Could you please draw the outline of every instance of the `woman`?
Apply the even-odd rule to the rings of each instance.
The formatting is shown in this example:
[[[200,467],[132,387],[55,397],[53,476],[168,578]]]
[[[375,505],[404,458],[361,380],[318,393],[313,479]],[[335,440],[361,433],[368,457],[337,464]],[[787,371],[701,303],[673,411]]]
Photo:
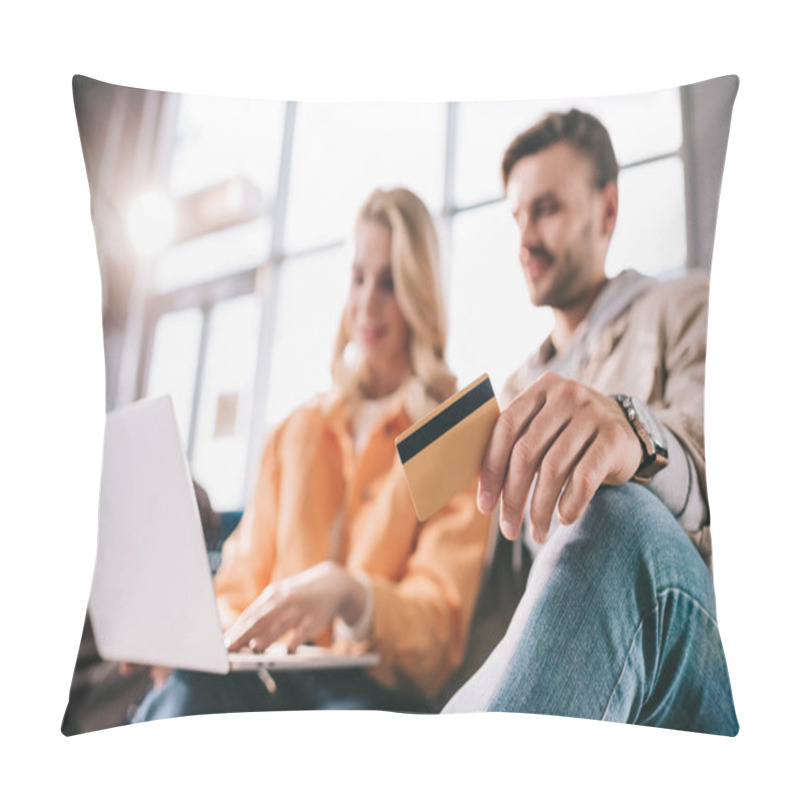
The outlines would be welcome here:
[[[276,674],[267,687],[253,673],[216,676],[178,671],[145,699],[136,720],[188,714],[269,709],[345,708],[423,711],[461,661],[479,583],[489,521],[476,511],[474,487],[455,498],[425,523],[418,522],[394,445],[395,436],[455,391],[457,382],[444,361],[446,332],[438,279],[438,256],[435,229],[426,207],[411,191],[400,188],[372,193],[356,220],[351,284],[334,349],[332,390],[295,410],[268,438],[254,497],[239,526],[226,543],[214,584],[228,648],[261,651],[280,639],[291,649],[304,642],[348,641],[381,655],[377,668]]]

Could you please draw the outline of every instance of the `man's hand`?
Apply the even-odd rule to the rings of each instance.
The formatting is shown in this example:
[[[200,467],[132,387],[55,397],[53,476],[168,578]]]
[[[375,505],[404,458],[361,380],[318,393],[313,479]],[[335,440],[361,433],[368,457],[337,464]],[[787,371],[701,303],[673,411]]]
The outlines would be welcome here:
[[[546,372],[527,389],[518,395],[501,415],[493,430],[482,465],[478,494],[478,506],[483,513],[491,513],[502,495],[500,522],[502,533],[510,540],[518,536],[529,491],[535,476],[536,482],[530,506],[530,518],[534,539],[542,543],[546,539],[557,502],[559,522],[566,525],[576,521],[602,484],[618,485],[627,482],[637,471],[643,456],[640,442],[616,400],[577,382]]]
[[[291,631],[286,646],[290,652],[319,633],[337,616],[342,616],[346,623],[354,624],[363,612],[366,600],[365,588],[341,566],[327,560],[301,573],[269,586],[256,598],[225,633],[225,645],[232,651],[246,646],[255,652],[260,652]]]

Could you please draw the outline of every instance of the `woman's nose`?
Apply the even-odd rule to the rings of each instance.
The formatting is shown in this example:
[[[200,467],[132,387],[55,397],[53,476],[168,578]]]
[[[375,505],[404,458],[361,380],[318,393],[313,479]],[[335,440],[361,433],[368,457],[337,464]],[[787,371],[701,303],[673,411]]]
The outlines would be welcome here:
[[[380,299],[379,288],[376,281],[364,281],[361,300],[364,310],[371,313],[377,312],[380,305]]]

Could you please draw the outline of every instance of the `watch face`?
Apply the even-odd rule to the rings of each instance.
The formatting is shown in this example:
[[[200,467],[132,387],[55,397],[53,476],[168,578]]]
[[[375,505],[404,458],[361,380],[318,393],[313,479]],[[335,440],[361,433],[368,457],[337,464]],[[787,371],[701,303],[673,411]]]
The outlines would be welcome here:
[[[638,401],[634,397],[619,394],[614,396],[626,415],[642,445],[644,456],[640,466],[632,480],[641,483],[648,483],[652,477],[668,464],[668,457],[665,429],[651,413],[645,404]]]
[[[657,449],[666,450],[666,440],[663,434],[661,426],[648,410],[647,406],[637,401],[634,397],[630,397],[632,407],[642,423]]]

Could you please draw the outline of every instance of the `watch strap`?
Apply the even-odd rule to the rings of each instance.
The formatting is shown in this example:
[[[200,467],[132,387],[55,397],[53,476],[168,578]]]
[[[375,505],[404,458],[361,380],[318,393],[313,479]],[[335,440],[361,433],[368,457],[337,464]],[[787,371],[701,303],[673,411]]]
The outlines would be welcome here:
[[[648,483],[656,473],[668,465],[668,453],[665,445],[660,444],[648,429],[641,415],[637,410],[636,403],[630,395],[618,394],[614,396],[625,414],[626,418],[636,434],[642,447],[643,455],[640,465],[632,479],[639,483]]]

